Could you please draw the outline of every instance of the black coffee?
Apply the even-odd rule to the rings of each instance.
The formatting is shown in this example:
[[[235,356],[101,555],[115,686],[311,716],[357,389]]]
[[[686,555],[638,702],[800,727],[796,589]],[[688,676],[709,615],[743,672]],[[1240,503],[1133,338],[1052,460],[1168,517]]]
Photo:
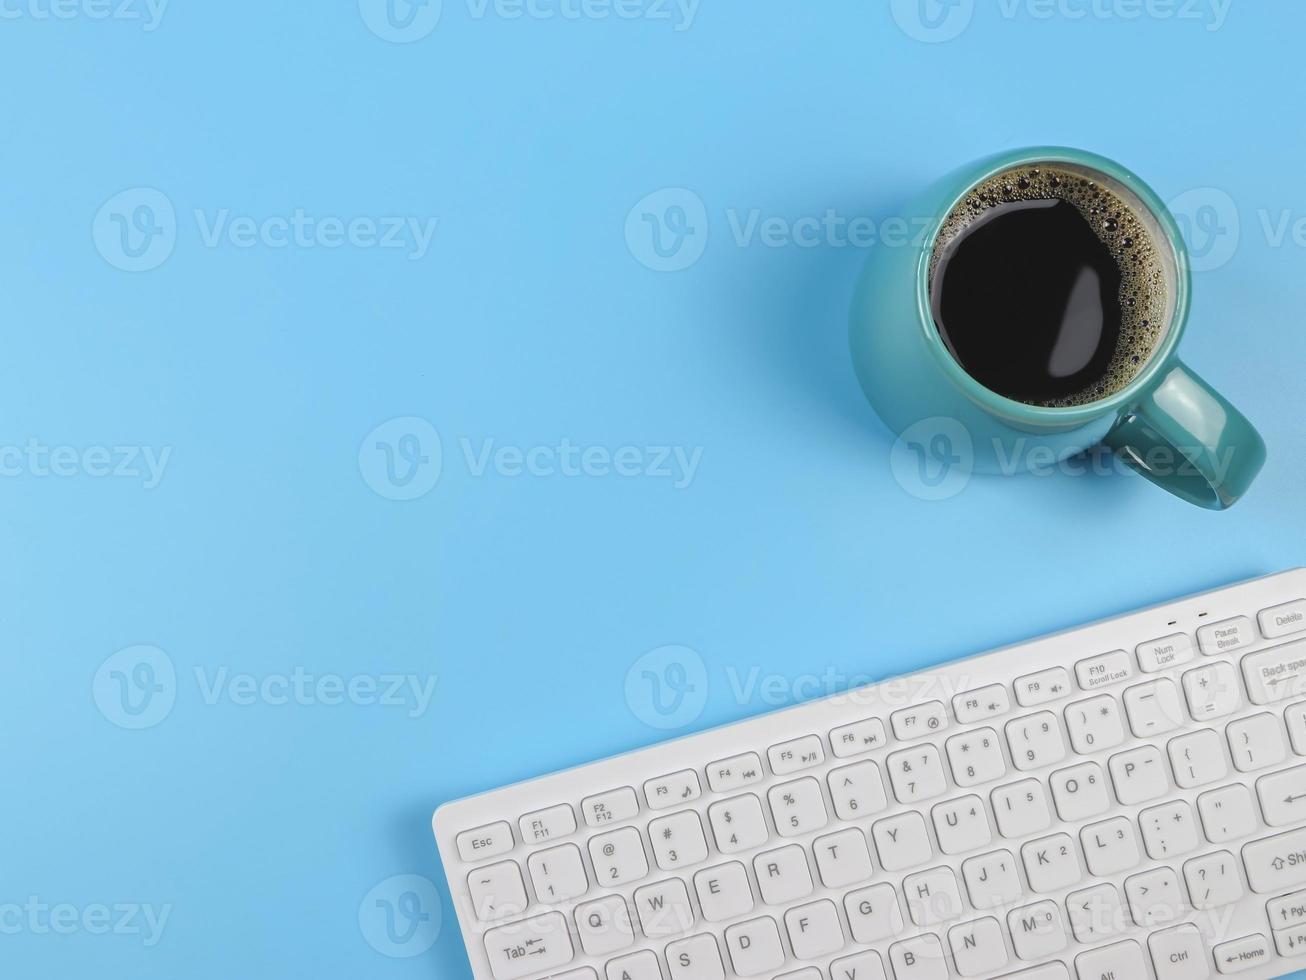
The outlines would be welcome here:
[[[1150,229],[1115,192],[1086,175],[1047,167],[1011,170],[982,183],[946,218],[932,257],[930,284],[932,312],[941,337],[961,367],[984,386],[1011,399],[1034,405],[1063,406],[1097,401],[1130,383],[1160,341],[1167,304],[1166,275]]]

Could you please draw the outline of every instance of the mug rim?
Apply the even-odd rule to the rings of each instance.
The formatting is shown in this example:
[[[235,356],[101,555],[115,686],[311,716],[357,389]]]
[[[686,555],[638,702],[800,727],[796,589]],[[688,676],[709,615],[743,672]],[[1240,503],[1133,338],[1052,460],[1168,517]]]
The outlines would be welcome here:
[[[973,402],[986,411],[1013,422],[1034,426],[1071,426],[1089,421],[1136,403],[1168,368],[1187,321],[1191,287],[1191,273],[1186,245],[1174,216],[1156,192],[1134,173],[1113,160],[1091,152],[1069,147],[1027,147],[991,156],[966,169],[960,188],[949,196],[926,237],[918,259],[917,294],[918,320],[930,351],[947,378]],[[1101,399],[1085,404],[1061,407],[1033,405],[1012,399],[988,388],[971,376],[948,350],[934,321],[929,291],[929,265],[945,219],[974,188],[995,175],[1014,167],[1037,164],[1066,164],[1097,171],[1122,185],[1142,203],[1162,230],[1174,261],[1174,304],[1162,340],[1137,376],[1121,389]]]

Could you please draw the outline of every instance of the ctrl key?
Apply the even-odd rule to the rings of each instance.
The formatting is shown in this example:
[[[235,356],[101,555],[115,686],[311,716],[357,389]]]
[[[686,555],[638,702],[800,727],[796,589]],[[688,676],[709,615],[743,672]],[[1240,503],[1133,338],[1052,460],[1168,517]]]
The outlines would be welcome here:
[[[491,969],[496,980],[515,980],[530,975],[545,974],[572,961],[574,950],[566,919],[561,913],[552,912],[488,931],[485,935],[484,941]]]
[[[1209,961],[1202,935],[1195,926],[1185,925],[1155,933],[1148,940],[1157,980],[1206,980],[1210,975]]]

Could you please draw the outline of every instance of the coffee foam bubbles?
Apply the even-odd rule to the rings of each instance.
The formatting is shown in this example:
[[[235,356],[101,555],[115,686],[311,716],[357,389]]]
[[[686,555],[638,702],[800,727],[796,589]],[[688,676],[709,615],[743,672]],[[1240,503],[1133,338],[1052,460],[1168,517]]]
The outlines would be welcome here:
[[[1122,314],[1119,341],[1107,369],[1098,381],[1071,396],[1038,404],[1048,407],[1066,407],[1093,403],[1120,391],[1136,378],[1162,340],[1169,311],[1169,284],[1162,252],[1151,229],[1116,191],[1091,176],[1052,165],[1016,167],[1000,172],[974,187],[943,221],[931,255],[929,278],[931,293],[937,265],[951,243],[977,219],[995,207],[1024,200],[1061,200],[1076,207],[1109,251],[1121,273],[1120,300]]]

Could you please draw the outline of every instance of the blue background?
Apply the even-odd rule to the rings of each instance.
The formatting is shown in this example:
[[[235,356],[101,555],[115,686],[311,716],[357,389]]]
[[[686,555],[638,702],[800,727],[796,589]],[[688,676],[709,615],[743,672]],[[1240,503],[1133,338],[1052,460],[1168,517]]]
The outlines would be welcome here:
[[[428,826],[439,802],[660,739],[659,716],[624,687],[633,663],[668,643],[692,648],[704,667],[681,732],[730,721],[823,690],[804,679],[891,674],[1304,561],[1305,248],[1266,236],[1260,215],[1305,217],[1301,4],[1235,2],[1217,31],[1214,18],[1065,16],[975,0],[964,30],[947,42],[911,36],[884,2],[701,4],[693,20],[506,17],[452,0],[429,36],[400,45],[370,32],[356,3],[173,2],[154,31],[124,20],[38,18],[44,0],[22,0],[0,24],[0,250],[6,353],[0,361],[0,444],[172,449],[157,488],[134,476],[50,475],[10,454],[0,490],[6,804],[0,810],[0,904],[172,906],[158,943],[130,931],[52,930],[12,907],[0,933],[0,968],[8,977],[470,977]],[[1075,144],[1121,159],[1169,199],[1195,188],[1218,188],[1240,224],[1198,222],[1228,259],[1198,274],[1184,357],[1259,423],[1271,457],[1251,496],[1226,515],[1193,509],[1130,477],[977,479],[949,502],[920,501],[893,479],[889,438],[859,395],[846,352],[846,307],[866,248],[740,243],[730,217],[886,216],[922,182],[981,154],[1030,143]],[[417,261],[398,249],[205,245],[195,214],[264,217],[436,216],[431,250]],[[496,446],[679,446],[702,455],[688,487],[660,477],[476,474],[464,455]],[[430,708],[207,699],[200,681],[225,674],[437,675]],[[408,959],[381,955],[359,906],[377,883],[409,873],[442,883],[445,926],[430,951]],[[158,188],[177,212],[172,253],[150,272],[124,272],[107,256],[96,213],[121,190]],[[681,272],[655,272],[625,219],[638,200],[666,186],[691,190],[707,211],[706,252]],[[116,650],[155,645],[176,669],[171,712],[143,731],[118,726],[99,668]],[[440,437],[437,484],[418,500],[390,500],[369,432],[402,415],[427,419]],[[776,698],[749,687],[753,672],[778,679]]]

